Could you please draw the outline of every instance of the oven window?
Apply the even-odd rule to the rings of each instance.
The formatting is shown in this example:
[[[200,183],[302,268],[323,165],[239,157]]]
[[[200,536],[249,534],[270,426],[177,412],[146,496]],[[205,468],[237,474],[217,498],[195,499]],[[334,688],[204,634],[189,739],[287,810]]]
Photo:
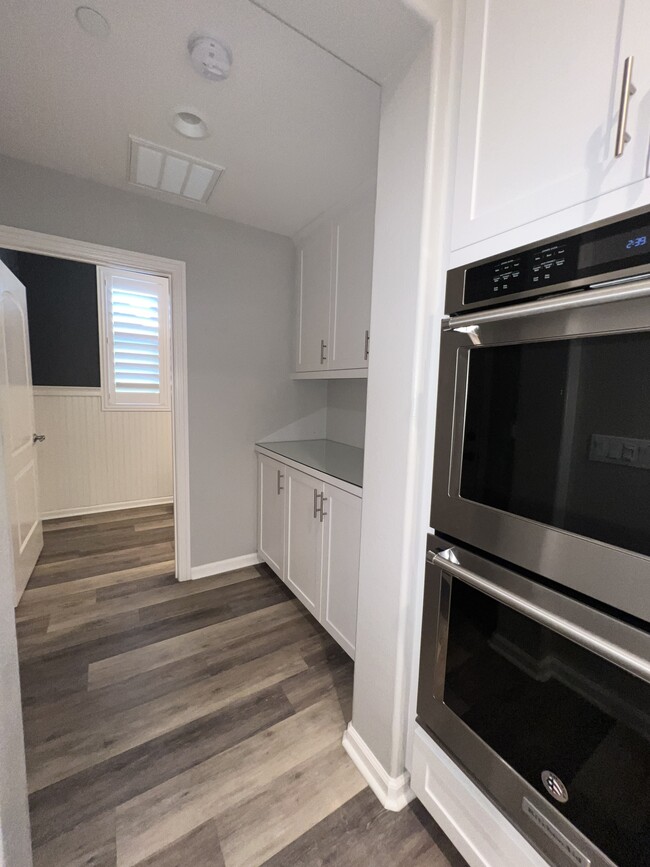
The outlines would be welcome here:
[[[461,497],[630,550],[650,556],[650,332],[470,349],[460,492]]]
[[[451,598],[444,695],[444,702],[483,740],[620,867],[639,867],[650,863],[650,685],[454,578]],[[542,784],[542,771],[551,771],[566,788],[568,800],[561,802],[548,795]]]

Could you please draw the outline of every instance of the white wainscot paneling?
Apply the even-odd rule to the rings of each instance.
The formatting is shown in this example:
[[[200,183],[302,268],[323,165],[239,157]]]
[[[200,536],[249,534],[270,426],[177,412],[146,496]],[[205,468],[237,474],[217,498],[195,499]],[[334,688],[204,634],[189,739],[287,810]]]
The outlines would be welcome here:
[[[34,388],[36,431],[47,439],[37,447],[41,514],[44,518],[84,511],[95,511],[156,501],[171,500],[173,492],[172,431],[171,412],[145,411],[103,412],[100,390]]]

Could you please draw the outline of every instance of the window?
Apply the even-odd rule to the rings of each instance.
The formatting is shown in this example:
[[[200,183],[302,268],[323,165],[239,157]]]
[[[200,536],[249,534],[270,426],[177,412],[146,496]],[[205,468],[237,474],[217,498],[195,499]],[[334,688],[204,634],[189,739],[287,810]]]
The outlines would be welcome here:
[[[101,379],[103,406],[105,410],[169,410],[171,406],[170,387],[170,317],[169,282],[167,278],[136,272],[107,268],[98,268],[98,283],[100,319]]]

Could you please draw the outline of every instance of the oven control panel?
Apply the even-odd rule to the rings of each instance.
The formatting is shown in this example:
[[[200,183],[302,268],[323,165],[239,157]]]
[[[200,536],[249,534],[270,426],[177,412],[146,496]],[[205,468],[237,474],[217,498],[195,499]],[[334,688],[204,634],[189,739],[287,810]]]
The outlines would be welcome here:
[[[555,284],[575,279],[577,262],[577,246],[576,239],[569,239],[563,242],[545,245],[511,256],[468,269],[465,276],[465,303],[473,303]]]
[[[512,251],[502,256],[449,271],[448,286],[453,291],[448,297],[447,313],[456,312],[466,305],[498,303],[503,297],[526,293],[528,298],[535,289],[544,294],[548,287],[571,282],[579,289],[583,278],[585,285],[605,280],[611,275],[624,276],[627,269],[633,269],[636,275],[645,265],[650,274],[650,213],[645,211],[623,219],[612,220],[605,224],[525,248]],[[462,299],[458,298],[462,290]]]

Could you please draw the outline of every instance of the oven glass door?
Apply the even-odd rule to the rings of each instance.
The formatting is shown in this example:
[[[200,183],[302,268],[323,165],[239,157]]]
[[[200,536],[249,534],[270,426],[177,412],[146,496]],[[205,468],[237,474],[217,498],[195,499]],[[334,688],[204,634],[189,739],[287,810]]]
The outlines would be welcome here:
[[[462,498],[645,555],[650,555],[650,331],[495,346],[478,346],[468,351],[467,387],[459,491]]]
[[[491,748],[620,867],[639,867],[650,864],[650,685],[546,627],[462,581],[445,575],[449,605],[443,697],[445,705]]]

